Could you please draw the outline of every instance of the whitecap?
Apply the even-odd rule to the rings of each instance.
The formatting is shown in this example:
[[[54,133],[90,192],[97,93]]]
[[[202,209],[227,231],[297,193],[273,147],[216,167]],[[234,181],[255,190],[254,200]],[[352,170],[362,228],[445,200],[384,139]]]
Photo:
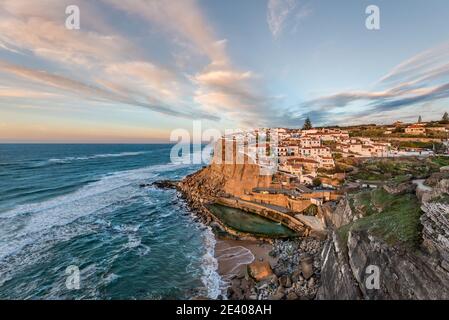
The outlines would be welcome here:
[[[202,263],[201,267],[203,272],[201,279],[207,291],[207,296],[212,299],[216,299],[223,294],[223,282],[218,272],[218,262],[215,256],[215,250],[216,240],[211,228],[207,227],[203,235],[203,240],[205,249],[205,253],[202,258]]]
[[[140,151],[138,152],[128,152],[116,153],[98,154],[87,156],[70,157],[58,158],[52,158],[47,161],[50,163],[70,163],[68,162],[87,160],[102,158],[126,157],[131,156],[135,156],[149,153],[149,151]]]

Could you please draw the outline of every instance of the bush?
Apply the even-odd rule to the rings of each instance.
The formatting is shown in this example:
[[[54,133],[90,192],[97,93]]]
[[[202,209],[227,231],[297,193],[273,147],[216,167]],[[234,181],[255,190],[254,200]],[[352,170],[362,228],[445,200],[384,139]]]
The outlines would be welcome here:
[[[314,178],[312,182],[313,186],[317,187],[320,186],[321,186],[322,182],[320,178]]]

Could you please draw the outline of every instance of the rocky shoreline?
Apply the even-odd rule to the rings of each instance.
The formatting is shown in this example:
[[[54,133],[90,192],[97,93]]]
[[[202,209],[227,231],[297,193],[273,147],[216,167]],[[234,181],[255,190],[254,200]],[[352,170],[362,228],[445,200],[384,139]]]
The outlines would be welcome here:
[[[347,196],[335,205],[324,205],[320,211],[330,232],[325,240],[309,237],[300,237],[283,240],[242,238],[228,233],[226,229],[206,208],[206,204],[226,196],[223,192],[223,177],[219,172],[204,168],[179,182],[169,181],[154,183],[157,188],[176,188],[188,207],[201,223],[211,227],[217,240],[227,242],[229,246],[242,247],[250,251],[254,257],[231,275],[222,269],[220,274],[227,284],[226,298],[240,300],[264,299],[277,300],[334,299],[447,299],[449,295],[449,255],[448,251],[449,237],[449,178],[432,175],[426,182],[430,188],[418,188],[410,182],[390,185],[376,191],[366,190]],[[378,266],[380,273],[380,288],[368,289],[365,285],[368,275],[365,269],[371,265]],[[238,257],[230,257],[238,264],[242,261]],[[381,223],[386,217],[391,222],[387,224]],[[382,197],[382,202],[376,201],[375,197]],[[366,210],[372,210],[372,214],[366,214]],[[220,264],[220,255],[216,257]]]
[[[231,280],[231,285],[227,292],[230,299],[287,300],[305,300],[314,299],[320,284],[320,255],[322,243],[318,240],[311,238],[300,238],[292,240],[275,240],[272,245],[272,249],[268,254],[277,261],[272,266],[266,261],[255,261],[247,266],[246,274],[237,276]]]
[[[320,256],[324,241],[309,237],[290,239],[274,239],[255,237],[239,237],[229,234],[204,205],[209,202],[217,196],[221,196],[220,191],[216,189],[204,189],[209,191],[207,195],[192,186],[192,178],[195,174],[186,177],[183,181],[156,181],[151,186],[164,189],[176,189],[181,197],[201,223],[211,227],[218,241],[231,242],[233,246],[240,246],[252,252],[254,259],[251,263],[243,264],[235,274],[220,274],[227,283],[226,298],[236,300],[281,300],[314,299],[320,284],[320,270],[321,260]],[[217,257],[220,265],[220,259]]]

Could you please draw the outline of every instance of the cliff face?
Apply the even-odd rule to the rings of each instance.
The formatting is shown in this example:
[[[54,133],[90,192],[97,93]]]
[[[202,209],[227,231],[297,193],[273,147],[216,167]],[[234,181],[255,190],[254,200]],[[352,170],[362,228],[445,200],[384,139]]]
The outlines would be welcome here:
[[[432,191],[419,196],[423,201],[421,211],[417,208],[421,205],[413,194],[414,186],[403,184],[394,189],[390,186],[377,192],[375,197],[369,198],[360,196],[355,199],[348,197],[340,201],[336,207],[322,206],[322,213],[328,228],[333,231],[324,244],[319,261],[321,261],[319,276],[321,285],[316,295],[316,299],[449,299],[449,206],[447,202],[449,187],[449,180],[441,179],[433,185]],[[269,187],[273,177],[260,175],[259,165],[248,164],[213,164],[186,178],[179,184],[179,188],[186,194],[191,205],[209,219],[202,203],[227,194],[240,196],[256,187]],[[401,241],[403,236],[409,236],[407,228],[402,228],[403,222],[416,228],[417,244],[412,247]],[[378,288],[372,288],[368,285],[374,274],[370,266],[378,267]],[[398,236],[391,242],[391,234]]]
[[[225,229],[224,225],[210,213],[205,204],[220,197],[224,197],[229,194],[238,196],[257,187],[267,187],[271,182],[272,176],[267,176],[259,175],[259,166],[252,164],[218,164],[212,163],[212,164],[188,176],[176,185],[183,195],[190,207],[197,212],[197,216],[204,223],[210,225],[213,221],[218,225],[219,229]]]
[[[201,195],[205,198],[211,198],[225,194],[231,194],[236,196],[240,196],[256,187],[268,187],[272,180],[272,176],[268,175],[260,175],[259,165],[247,163],[243,164],[217,164],[213,163],[183,180],[180,184],[181,189],[190,193]]]
[[[422,207],[424,213],[421,217],[421,222],[423,226],[423,246],[426,250],[428,252],[434,256],[438,264],[438,268],[442,268],[447,272],[449,272],[449,205],[440,203],[424,203]]]
[[[390,244],[365,230],[349,230],[347,237],[340,237],[335,231],[332,238],[327,240],[322,253],[322,261],[321,274],[322,284],[317,295],[317,299],[449,299],[449,266],[447,258],[449,257],[449,235],[448,210],[447,206],[440,204],[424,204],[421,219],[423,226],[423,241],[420,247],[411,249],[399,244]],[[366,284],[373,272],[366,268],[371,265],[377,266],[379,270],[379,289],[372,289]],[[348,207],[344,206],[348,216]]]
[[[334,232],[331,238],[327,240],[323,248],[321,256],[322,265],[321,266],[321,286],[317,293],[316,299],[321,300],[326,300],[330,299],[335,300],[359,300],[363,298],[363,296],[358,283],[355,279],[348,261],[348,257],[345,251],[340,246],[337,238],[337,234]]]
[[[342,199],[335,208],[325,205],[322,208],[322,212],[327,226],[331,228],[338,228],[342,226],[346,225],[360,217],[353,212],[352,211],[348,199]]]

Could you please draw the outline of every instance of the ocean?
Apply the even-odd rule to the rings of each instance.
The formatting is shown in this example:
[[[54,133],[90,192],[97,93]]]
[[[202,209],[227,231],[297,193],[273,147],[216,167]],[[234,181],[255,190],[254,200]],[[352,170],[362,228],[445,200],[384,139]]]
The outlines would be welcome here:
[[[220,280],[214,255],[215,239],[210,229],[196,221],[184,202],[178,198],[176,191],[139,186],[163,179],[179,179],[199,169],[202,165],[172,164],[169,157],[171,145],[156,144],[151,145],[37,144],[2,144],[0,148],[0,299],[182,299],[200,295],[215,298],[220,294]],[[73,276],[72,269],[79,270],[79,288],[67,285],[68,278]]]

